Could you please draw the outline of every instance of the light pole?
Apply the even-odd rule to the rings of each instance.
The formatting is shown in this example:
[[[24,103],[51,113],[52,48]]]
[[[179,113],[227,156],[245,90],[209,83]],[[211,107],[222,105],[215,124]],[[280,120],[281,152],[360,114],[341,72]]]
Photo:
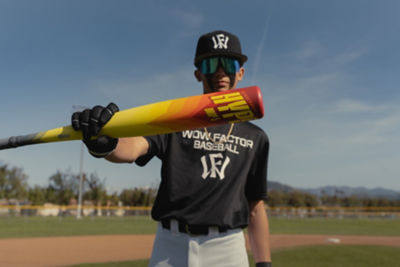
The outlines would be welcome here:
[[[84,149],[84,144],[85,143],[81,142],[80,159],[80,169],[79,174],[80,172],[80,177],[78,193],[78,197],[77,214],[76,218],[79,219],[81,219],[82,207],[82,200],[84,176],[83,173],[83,165]],[[81,111],[85,109],[87,107],[76,105],[73,106],[73,111]]]
[[[85,143],[81,142],[80,162],[80,178],[78,196],[77,215],[76,219],[81,219],[82,200],[83,182],[84,177],[83,176],[83,164],[84,148],[84,144]]]

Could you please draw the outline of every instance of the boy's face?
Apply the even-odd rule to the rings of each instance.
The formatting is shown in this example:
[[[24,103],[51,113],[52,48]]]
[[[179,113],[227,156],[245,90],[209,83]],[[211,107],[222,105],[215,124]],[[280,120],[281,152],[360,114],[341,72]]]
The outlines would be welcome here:
[[[204,74],[201,68],[196,70],[195,75],[198,81],[203,83],[203,89],[204,93],[209,93],[213,92],[224,91],[236,88],[238,82],[243,79],[244,73],[244,67],[237,67],[234,73],[228,73],[221,64],[219,64],[215,72],[211,74]]]

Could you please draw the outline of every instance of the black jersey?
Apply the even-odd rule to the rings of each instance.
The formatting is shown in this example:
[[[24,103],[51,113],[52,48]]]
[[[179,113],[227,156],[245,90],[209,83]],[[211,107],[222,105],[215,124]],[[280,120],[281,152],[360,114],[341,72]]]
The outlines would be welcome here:
[[[221,125],[207,128],[208,132],[203,129],[189,130],[177,133],[146,137],[149,144],[149,150],[147,154],[137,159],[136,163],[140,166],[144,166],[154,155],[162,160],[161,178],[162,177],[158,192],[152,211],[152,216],[154,220],[177,219],[191,225],[219,226],[231,229],[247,227],[249,211],[248,202],[255,200],[267,199],[267,166],[269,147],[268,137],[262,129],[248,122],[234,124],[232,133],[227,137],[231,125]]]

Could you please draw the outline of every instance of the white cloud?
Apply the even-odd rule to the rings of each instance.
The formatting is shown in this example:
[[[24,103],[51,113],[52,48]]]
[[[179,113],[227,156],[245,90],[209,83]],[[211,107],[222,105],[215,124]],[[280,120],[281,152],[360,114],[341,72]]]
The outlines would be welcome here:
[[[376,121],[375,124],[376,127],[383,128],[384,130],[388,130],[396,128],[400,128],[400,112],[396,111],[398,112],[394,112],[387,116]]]
[[[337,80],[342,78],[342,73],[338,72],[327,72],[325,73],[318,74],[311,76],[302,78],[297,81],[297,86],[300,86],[304,88],[314,89],[316,91],[320,90],[322,88],[330,87],[330,85],[335,84]]]
[[[304,42],[299,49],[300,50],[295,51],[296,58],[299,60],[304,60],[316,57],[323,55],[324,51],[324,49],[320,42],[319,42],[315,40],[310,40],[305,42]]]
[[[333,107],[333,112],[370,112],[383,111],[388,109],[388,107],[383,105],[373,105],[365,103],[359,100],[351,99],[342,99],[336,102],[334,109]]]
[[[326,109],[322,109],[313,117],[318,121],[320,125],[327,127],[327,131],[323,133],[324,137],[320,139],[323,142],[329,144],[333,147],[340,145],[347,145],[352,154],[357,152],[350,149],[360,149],[360,145],[370,149],[376,145],[385,145],[389,146],[393,142],[400,142],[400,138],[396,133],[400,132],[400,113],[397,108],[388,104],[384,105],[377,105],[367,104],[360,101],[346,99],[348,100],[341,100],[333,104],[332,108],[328,106]]]
[[[364,56],[368,53],[368,49],[366,46],[362,47],[354,47],[344,48],[340,50],[336,51],[332,51],[330,47],[325,45],[319,41],[311,39],[306,41],[299,45],[298,49],[293,51],[289,56],[293,64],[291,65],[299,65],[297,66],[300,70],[304,70],[309,73],[311,69],[315,71],[322,70],[333,70],[339,71],[344,67],[355,62]]]
[[[343,52],[340,53],[336,55],[331,59],[332,63],[338,66],[341,66],[349,64],[357,60],[366,54],[368,50],[366,50],[368,49],[364,47],[362,48],[358,48],[354,50]]]

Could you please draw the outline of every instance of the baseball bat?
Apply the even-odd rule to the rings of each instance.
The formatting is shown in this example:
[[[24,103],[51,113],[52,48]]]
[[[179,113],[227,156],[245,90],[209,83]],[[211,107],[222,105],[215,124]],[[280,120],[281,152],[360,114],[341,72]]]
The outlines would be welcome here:
[[[102,129],[99,135],[106,135],[114,138],[163,134],[227,123],[232,123],[257,119],[264,117],[264,108],[260,88],[256,86],[244,88],[180,98],[154,103],[120,111],[115,113],[108,123]],[[81,131],[75,131],[71,125],[66,126],[26,135],[8,137],[0,140],[0,150],[34,144],[64,141],[75,140],[82,140],[82,135]]]

